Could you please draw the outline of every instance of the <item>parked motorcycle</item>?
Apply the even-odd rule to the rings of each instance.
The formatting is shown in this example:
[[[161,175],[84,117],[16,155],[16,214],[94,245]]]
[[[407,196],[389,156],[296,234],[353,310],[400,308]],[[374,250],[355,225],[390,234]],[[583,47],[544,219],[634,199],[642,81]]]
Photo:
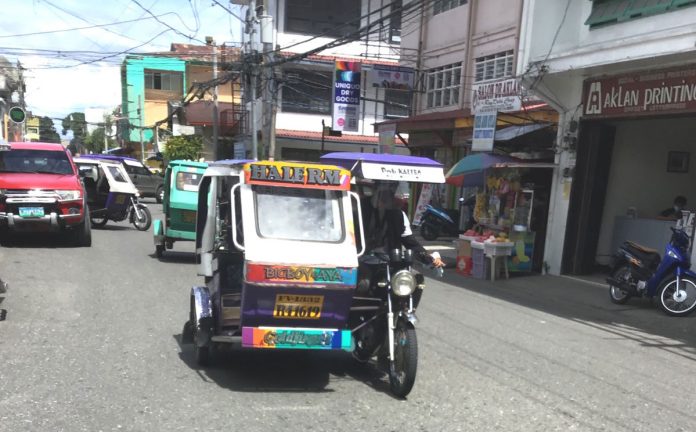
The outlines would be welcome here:
[[[420,227],[420,233],[423,238],[430,241],[435,240],[441,235],[458,237],[460,231],[458,223],[459,218],[457,210],[447,210],[429,205],[427,205],[425,209]]]
[[[667,314],[673,316],[686,316],[696,308],[696,273],[690,270],[690,258],[688,251],[690,239],[687,233],[682,229],[671,228],[673,232],[671,239],[665,250],[664,256],[660,257],[658,252],[629,241],[625,242],[620,248],[615,258],[615,263],[610,277],[605,280],[610,284],[609,291],[611,302],[618,304],[624,304],[632,297],[658,297],[661,309]]]

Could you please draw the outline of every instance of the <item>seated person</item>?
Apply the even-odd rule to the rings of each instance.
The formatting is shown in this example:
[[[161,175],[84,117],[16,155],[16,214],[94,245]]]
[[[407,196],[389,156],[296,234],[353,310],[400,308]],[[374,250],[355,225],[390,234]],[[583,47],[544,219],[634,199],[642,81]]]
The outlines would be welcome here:
[[[663,210],[657,218],[661,220],[678,220],[682,218],[682,210],[685,208],[687,200],[684,196],[678,196],[674,198],[673,207]]]

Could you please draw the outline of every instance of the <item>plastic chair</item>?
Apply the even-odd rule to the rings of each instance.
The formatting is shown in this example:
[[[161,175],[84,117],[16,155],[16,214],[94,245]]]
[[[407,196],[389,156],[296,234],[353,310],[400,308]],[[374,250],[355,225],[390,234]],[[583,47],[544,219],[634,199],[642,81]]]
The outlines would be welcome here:
[[[506,279],[509,279],[508,258],[511,255],[514,244],[506,245],[501,245],[493,243],[484,243],[484,256],[490,260],[491,281],[494,281],[497,273],[496,263],[502,259],[504,272]]]

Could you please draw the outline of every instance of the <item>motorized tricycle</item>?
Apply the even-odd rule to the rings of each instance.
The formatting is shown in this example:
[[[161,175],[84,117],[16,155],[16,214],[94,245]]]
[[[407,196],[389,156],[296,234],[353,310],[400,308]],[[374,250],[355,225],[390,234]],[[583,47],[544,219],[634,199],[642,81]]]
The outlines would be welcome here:
[[[190,314],[182,334],[182,342],[193,343],[196,362],[207,366],[215,349],[219,344],[234,344],[249,349],[301,349],[354,351],[359,346],[363,354],[375,346],[374,331],[382,331],[381,340],[392,342],[387,348],[391,389],[398,396],[407,396],[413,385],[417,360],[417,348],[413,324],[417,290],[422,290],[422,279],[409,270],[407,253],[399,264],[385,261],[386,281],[375,282],[381,289],[374,297],[357,295],[358,259],[364,252],[365,242],[361,219],[360,197],[351,190],[351,171],[339,166],[298,162],[242,161],[211,162],[199,186],[196,232],[196,256],[206,285],[193,287],[190,296]],[[440,177],[444,180],[441,166]]]
[[[139,202],[139,192],[133,184],[121,163],[90,158],[75,157],[74,161],[82,178],[86,193],[91,225],[98,228],[105,226],[109,220],[119,222],[127,219],[137,230],[146,231],[151,226],[151,214],[146,205]]]
[[[204,162],[177,160],[170,162],[166,169],[164,179],[163,208],[164,220],[155,219],[153,226],[153,231],[156,257],[161,258],[166,249],[172,249],[175,241],[194,241],[196,234],[196,213],[198,201],[198,186],[208,165]]]

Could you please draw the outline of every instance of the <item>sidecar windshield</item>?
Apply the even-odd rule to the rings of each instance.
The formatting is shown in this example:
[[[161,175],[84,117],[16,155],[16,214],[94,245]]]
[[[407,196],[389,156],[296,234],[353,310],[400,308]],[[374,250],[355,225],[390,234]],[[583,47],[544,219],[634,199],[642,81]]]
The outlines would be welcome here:
[[[253,186],[257,229],[259,237],[266,238],[334,243],[343,242],[345,234],[343,212],[340,192],[314,189],[307,189],[267,186]]]

